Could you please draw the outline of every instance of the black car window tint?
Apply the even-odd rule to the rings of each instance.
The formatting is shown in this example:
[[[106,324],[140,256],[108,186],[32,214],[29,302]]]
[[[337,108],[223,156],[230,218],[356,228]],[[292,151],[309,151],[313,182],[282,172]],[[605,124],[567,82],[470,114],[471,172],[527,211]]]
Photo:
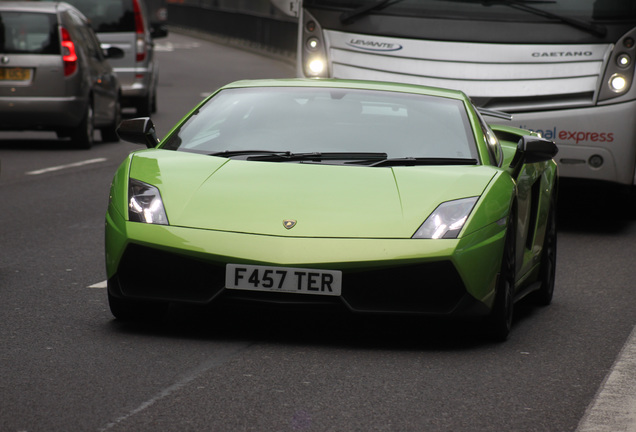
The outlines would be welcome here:
[[[56,16],[52,14],[25,12],[2,12],[0,15],[0,52],[5,53],[48,54],[60,54],[60,46]]]

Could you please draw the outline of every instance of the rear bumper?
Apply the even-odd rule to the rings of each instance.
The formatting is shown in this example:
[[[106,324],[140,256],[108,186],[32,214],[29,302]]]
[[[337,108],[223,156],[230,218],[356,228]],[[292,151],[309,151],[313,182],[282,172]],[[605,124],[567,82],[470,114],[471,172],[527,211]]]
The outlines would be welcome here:
[[[128,106],[132,105],[135,99],[142,98],[149,94],[154,84],[152,79],[153,75],[151,68],[114,68],[121,85],[122,103],[124,106]]]
[[[0,130],[52,130],[76,127],[85,116],[87,100],[75,97],[0,97]]]

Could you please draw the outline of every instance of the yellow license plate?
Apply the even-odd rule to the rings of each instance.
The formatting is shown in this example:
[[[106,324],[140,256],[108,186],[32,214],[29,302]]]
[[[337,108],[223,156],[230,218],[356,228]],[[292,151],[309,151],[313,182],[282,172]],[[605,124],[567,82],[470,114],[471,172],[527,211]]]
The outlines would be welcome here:
[[[23,68],[0,68],[0,80],[15,81],[26,81],[30,80],[31,76],[31,69]]]

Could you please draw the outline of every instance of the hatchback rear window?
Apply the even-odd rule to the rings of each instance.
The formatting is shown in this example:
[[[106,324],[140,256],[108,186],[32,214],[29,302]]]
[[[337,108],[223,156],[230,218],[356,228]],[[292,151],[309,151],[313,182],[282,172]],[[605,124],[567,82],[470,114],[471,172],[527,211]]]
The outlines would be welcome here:
[[[48,54],[60,54],[60,47],[56,16],[52,14],[29,12],[10,12],[4,11],[0,13],[0,53]]]
[[[88,19],[96,32],[134,32],[136,28],[132,0],[64,0],[71,4],[81,11]]]

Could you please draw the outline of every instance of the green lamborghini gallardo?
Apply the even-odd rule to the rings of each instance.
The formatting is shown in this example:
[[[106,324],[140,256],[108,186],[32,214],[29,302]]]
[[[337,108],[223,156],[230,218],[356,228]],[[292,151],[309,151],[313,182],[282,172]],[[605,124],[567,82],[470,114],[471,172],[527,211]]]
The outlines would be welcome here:
[[[403,84],[357,81],[292,79],[241,81],[224,86],[193,109],[160,141],[149,118],[125,120],[117,130],[122,139],[148,146],[129,155],[114,175],[106,219],[106,261],[110,309],[116,318],[124,320],[162,316],[170,303],[204,304],[230,302],[276,303],[298,308],[306,304],[348,309],[352,312],[478,318],[491,336],[505,340],[511,328],[514,304],[526,296],[543,305],[551,302],[555,282],[557,173],[555,144],[526,130],[488,124],[484,118],[504,114],[477,110],[462,92]]]

